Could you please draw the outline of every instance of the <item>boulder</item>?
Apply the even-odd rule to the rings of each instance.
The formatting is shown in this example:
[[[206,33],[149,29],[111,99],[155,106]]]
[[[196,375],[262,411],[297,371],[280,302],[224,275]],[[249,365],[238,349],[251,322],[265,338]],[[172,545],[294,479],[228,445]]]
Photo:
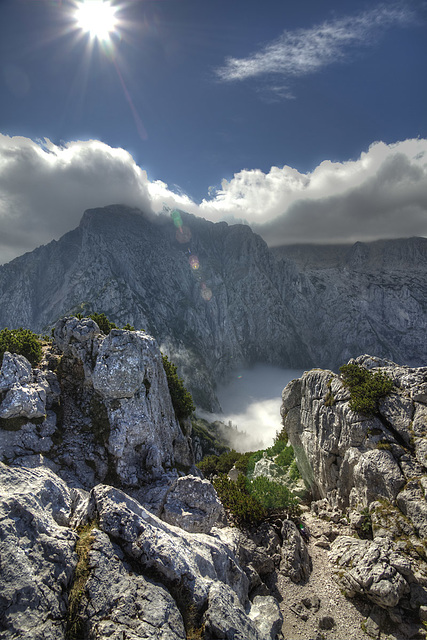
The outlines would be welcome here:
[[[271,596],[256,596],[253,600],[249,613],[249,617],[255,624],[263,640],[274,640],[281,630],[283,622],[283,618],[277,601]]]
[[[46,391],[41,385],[21,385],[15,382],[8,390],[5,397],[0,406],[0,418],[8,419],[11,418],[26,418],[31,419],[43,417],[46,412]]]
[[[189,475],[177,479],[170,489],[166,496],[161,517],[164,521],[179,527],[187,531],[195,533],[209,533],[211,529],[217,521],[223,511],[223,507],[212,484],[207,480],[202,479]]]
[[[228,589],[222,584],[213,584],[209,593],[209,602],[207,610],[203,617],[204,627],[206,636],[210,640],[266,640],[268,636],[264,637],[259,631],[257,626],[246,613],[241,603],[234,592]]]
[[[6,392],[0,403],[0,418],[6,419],[15,418],[26,418],[31,419],[43,417],[46,412],[46,403],[47,399],[46,395],[49,389],[49,384],[46,378],[39,372],[34,377],[30,362],[23,356],[5,352],[3,358],[2,366],[0,372],[0,392]]]
[[[32,381],[32,370],[30,362],[23,355],[11,354],[10,352],[6,351],[3,356],[2,365],[0,371],[0,392],[6,391],[11,388],[14,384],[27,384]]]

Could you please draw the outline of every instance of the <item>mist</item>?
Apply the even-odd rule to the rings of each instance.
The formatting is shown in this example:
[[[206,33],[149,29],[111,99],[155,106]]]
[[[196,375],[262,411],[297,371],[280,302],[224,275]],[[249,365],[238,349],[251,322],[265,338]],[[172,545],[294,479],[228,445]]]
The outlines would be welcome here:
[[[230,446],[241,452],[266,448],[272,445],[275,436],[282,428],[280,412],[282,389],[292,380],[301,376],[304,370],[283,369],[275,366],[259,364],[247,369],[239,369],[234,372],[229,382],[219,387],[217,391],[217,395],[223,411],[217,418],[227,424],[231,422],[234,429],[225,434],[230,441]]]

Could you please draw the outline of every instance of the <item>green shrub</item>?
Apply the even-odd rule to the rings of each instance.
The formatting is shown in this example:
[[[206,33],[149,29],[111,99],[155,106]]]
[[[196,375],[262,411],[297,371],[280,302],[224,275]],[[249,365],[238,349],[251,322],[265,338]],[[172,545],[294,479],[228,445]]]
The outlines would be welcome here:
[[[235,464],[243,455],[234,450],[230,450],[224,452],[218,456],[216,455],[209,455],[204,457],[197,465],[199,469],[203,472],[205,476],[211,477],[220,474],[227,474],[232,469]]]
[[[295,458],[291,463],[289,467],[289,478],[294,482],[295,482],[301,478],[301,474],[300,473]]]
[[[247,466],[247,475],[249,475],[253,474],[256,462],[257,462],[263,457],[264,451],[265,450],[259,450],[257,451],[252,453],[250,457],[249,458]]]
[[[389,394],[393,388],[393,382],[387,375],[381,372],[374,373],[356,364],[348,364],[340,367],[340,371],[344,384],[350,389],[350,408],[354,411],[370,415],[378,412],[378,403],[379,399]]]
[[[195,409],[191,394],[186,389],[182,380],[178,377],[176,365],[169,361],[167,356],[162,354],[163,365],[166,375],[170,394],[175,413],[178,420],[182,420],[190,416]]]
[[[234,465],[236,469],[240,472],[245,475],[247,474],[249,460],[250,458],[253,454],[253,452],[246,452],[242,454],[241,454],[239,458],[235,461]]]
[[[202,471],[205,477],[210,478],[218,474],[218,462],[219,456],[215,455],[207,455],[199,462],[195,465]]]
[[[276,432],[276,435],[274,439],[274,444],[276,444],[278,442],[284,442],[286,445],[288,441],[288,435],[284,426],[280,432]]]
[[[268,448],[266,451],[268,456],[272,457],[277,455],[281,453],[286,447],[288,443],[284,440],[276,440],[272,447]]]
[[[279,466],[285,468],[289,467],[294,459],[294,451],[292,446],[286,446],[279,454],[275,459],[275,463]]]
[[[90,318],[95,321],[102,332],[106,335],[108,335],[112,329],[116,329],[118,328],[116,324],[108,320],[104,313],[98,313],[94,312],[88,316]]]
[[[233,482],[225,475],[218,476],[213,480],[213,484],[223,505],[232,515],[237,524],[241,526],[261,523],[260,522],[266,518],[267,513],[265,509],[255,497],[248,494],[245,487],[245,479],[242,473],[237,483]]]
[[[37,365],[40,361],[42,356],[42,347],[39,337],[31,331],[21,328],[14,330],[10,330],[6,328],[0,331],[0,366],[5,350],[15,354],[22,355],[27,358],[33,367]]]
[[[247,482],[247,489],[250,495],[254,497],[267,511],[286,511],[292,515],[297,515],[299,512],[299,506],[298,501],[291,492],[285,485],[270,480],[264,476],[260,476]]]
[[[224,474],[213,479],[213,485],[216,490],[223,505],[230,512],[237,524],[242,525],[258,524],[267,518],[270,513],[277,511],[285,511],[293,517],[299,514],[299,505],[297,500],[286,486],[272,481],[262,476],[250,481],[243,474],[239,475],[237,482],[231,480]]]

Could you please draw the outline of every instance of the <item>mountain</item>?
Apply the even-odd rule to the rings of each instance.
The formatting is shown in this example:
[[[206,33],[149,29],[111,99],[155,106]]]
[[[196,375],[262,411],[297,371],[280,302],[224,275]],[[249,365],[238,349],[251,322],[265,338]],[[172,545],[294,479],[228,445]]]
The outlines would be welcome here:
[[[127,322],[154,335],[164,351],[176,362],[198,404],[208,409],[218,409],[214,389],[217,382],[224,379],[236,367],[261,362],[295,368],[318,366],[335,368],[359,353],[370,352],[402,363],[421,364],[426,361],[427,347],[424,338],[427,320],[427,287],[425,280],[427,257],[427,240],[419,238],[335,247],[298,246],[269,249],[263,240],[246,225],[215,224],[185,213],[153,217],[128,207],[114,205],[86,211],[78,228],[51,242],[0,267],[0,327],[27,327],[39,332],[49,331],[58,318],[66,314],[103,312],[121,327]]]
[[[403,239],[329,246],[299,245],[271,249],[272,255],[276,258],[279,271],[282,277],[282,298],[287,301],[288,310],[299,326],[299,336],[309,347],[311,359],[318,366],[335,369],[360,353],[373,353],[402,364],[417,366],[424,365],[427,360],[427,348],[424,337],[427,327],[427,238],[409,238]]]

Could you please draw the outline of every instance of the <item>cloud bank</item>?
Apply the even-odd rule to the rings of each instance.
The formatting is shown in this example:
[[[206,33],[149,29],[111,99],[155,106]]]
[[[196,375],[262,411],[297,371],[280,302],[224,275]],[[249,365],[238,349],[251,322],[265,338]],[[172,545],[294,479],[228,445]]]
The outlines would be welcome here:
[[[414,14],[410,9],[394,4],[387,5],[383,4],[358,15],[338,19],[320,24],[308,29],[300,29],[293,31],[284,31],[281,36],[260,50],[245,58],[227,57],[225,64],[216,70],[216,77],[223,82],[241,81],[253,78],[279,76],[287,80],[316,72],[325,67],[340,61],[347,61],[355,48],[367,47],[377,42],[382,32],[393,26],[405,26],[414,20]],[[282,97],[290,97],[283,90]]]
[[[290,166],[272,167],[267,174],[258,169],[243,169],[198,205],[183,193],[175,193],[161,180],[150,181],[145,171],[136,164],[130,153],[95,140],[71,142],[58,146],[48,140],[36,141],[22,137],[0,136],[0,262],[4,263],[21,254],[62,235],[77,226],[85,209],[119,203],[139,208],[148,213],[160,212],[165,204],[172,208],[178,208],[213,221],[246,222],[271,245],[307,242],[347,242],[427,234],[427,139],[408,140],[391,145],[376,142],[357,159],[344,162],[323,161],[312,172],[302,173]]]
[[[97,140],[71,142],[61,145],[56,145],[47,139],[35,141],[22,137],[11,137],[0,134],[0,262],[4,263],[16,256],[59,237],[79,224],[83,211],[89,208],[100,207],[115,203],[126,204],[148,212],[161,210],[163,201],[170,206],[192,209],[193,204],[188,198],[172,193],[162,181],[148,181],[146,172],[139,167],[128,152],[119,148],[112,148]]]
[[[214,416],[210,414],[202,414],[210,421],[217,419],[227,424],[231,422],[237,430],[227,430],[224,435],[232,447],[239,451],[255,450],[271,446],[277,433],[281,431],[282,427],[280,412],[281,400],[281,395],[284,388],[290,381],[301,376],[304,371],[284,369],[275,366],[258,364],[251,368],[234,371],[229,382],[218,387],[217,395],[224,413]]]
[[[210,219],[219,219],[231,216],[235,219],[244,219],[271,245],[309,242],[322,243],[342,243],[369,240],[427,235],[427,139],[413,139],[390,145],[379,142],[375,143],[356,160],[341,162],[322,161],[311,173],[304,174],[289,166],[271,168],[267,174],[259,170],[244,170],[234,175],[233,180],[222,182],[222,189],[217,192],[214,199],[201,202],[200,213]]]

